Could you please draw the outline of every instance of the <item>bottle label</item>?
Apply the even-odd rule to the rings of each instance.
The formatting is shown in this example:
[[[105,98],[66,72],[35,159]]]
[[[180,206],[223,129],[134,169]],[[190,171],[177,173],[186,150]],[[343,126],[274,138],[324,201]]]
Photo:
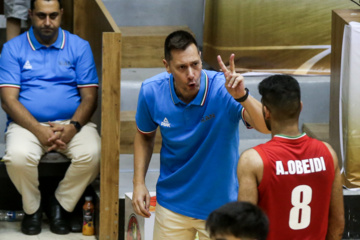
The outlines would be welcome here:
[[[83,231],[82,231],[84,235],[94,235],[94,222],[93,224],[94,216],[94,211],[89,209],[90,210],[84,210],[83,213]]]
[[[92,222],[93,222],[93,211],[91,210],[85,210],[84,209],[83,214],[84,225],[89,223]]]
[[[15,211],[9,211],[7,212],[8,220],[9,221],[15,221],[16,219],[16,215]]]

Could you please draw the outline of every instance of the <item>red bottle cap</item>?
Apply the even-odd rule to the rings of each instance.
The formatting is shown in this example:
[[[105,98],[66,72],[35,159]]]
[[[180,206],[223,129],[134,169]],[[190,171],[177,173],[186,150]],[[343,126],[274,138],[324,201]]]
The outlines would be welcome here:
[[[156,206],[156,196],[154,196],[150,198],[150,205],[152,206]]]

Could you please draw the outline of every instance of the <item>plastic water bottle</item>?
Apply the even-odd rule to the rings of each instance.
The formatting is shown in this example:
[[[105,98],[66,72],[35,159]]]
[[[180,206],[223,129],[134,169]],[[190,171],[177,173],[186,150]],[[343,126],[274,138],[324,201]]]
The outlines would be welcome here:
[[[0,210],[0,221],[7,221],[11,222],[16,221],[20,221],[22,220],[24,216],[24,212],[22,211],[18,211],[4,210]]]

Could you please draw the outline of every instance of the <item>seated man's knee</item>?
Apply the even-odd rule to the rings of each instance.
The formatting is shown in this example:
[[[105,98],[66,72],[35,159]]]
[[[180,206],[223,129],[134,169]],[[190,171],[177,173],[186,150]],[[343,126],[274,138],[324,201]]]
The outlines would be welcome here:
[[[75,161],[75,163],[81,164],[85,164],[89,166],[93,166],[95,167],[99,165],[100,160],[100,156],[101,152],[100,153],[99,149],[93,148],[88,148],[86,153],[84,153],[78,156],[78,157]]]
[[[38,166],[39,160],[40,160],[40,156],[36,154],[32,153],[26,149],[19,147],[15,148],[9,149],[8,148],[6,154],[3,159],[7,166],[11,165],[11,167],[22,168],[28,167],[31,166]]]

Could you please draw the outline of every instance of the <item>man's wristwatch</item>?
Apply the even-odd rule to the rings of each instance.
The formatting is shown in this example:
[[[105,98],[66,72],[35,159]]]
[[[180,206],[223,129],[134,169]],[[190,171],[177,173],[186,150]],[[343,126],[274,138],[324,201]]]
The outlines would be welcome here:
[[[80,123],[77,121],[70,121],[70,124],[73,124],[75,127],[78,133],[80,131],[82,127]]]
[[[236,102],[243,102],[248,98],[249,92],[248,88],[245,88],[246,94],[242,97],[234,100],[238,101]]]

